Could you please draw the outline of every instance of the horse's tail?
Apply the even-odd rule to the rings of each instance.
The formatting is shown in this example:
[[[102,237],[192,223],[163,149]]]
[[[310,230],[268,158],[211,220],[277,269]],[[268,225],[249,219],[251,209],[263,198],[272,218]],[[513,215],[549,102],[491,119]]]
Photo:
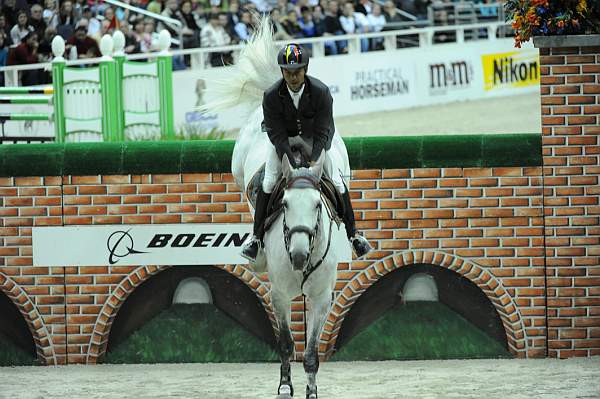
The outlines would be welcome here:
[[[242,50],[236,64],[223,71],[222,77],[211,82],[207,88],[207,92],[211,93],[214,100],[200,107],[199,111],[215,112],[242,105],[247,106],[251,111],[261,105],[264,91],[276,82],[280,75],[279,68],[276,61],[277,51],[273,38],[273,29],[269,17],[264,17],[259,21],[256,31]]]

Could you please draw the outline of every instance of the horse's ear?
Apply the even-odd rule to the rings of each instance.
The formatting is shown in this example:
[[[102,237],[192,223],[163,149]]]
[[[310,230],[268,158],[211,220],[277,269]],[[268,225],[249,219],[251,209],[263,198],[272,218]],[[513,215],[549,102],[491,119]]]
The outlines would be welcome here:
[[[316,162],[310,167],[310,172],[314,175],[319,179],[321,178],[323,172],[323,168],[325,159],[325,150],[322,150],[320,155]]]
[[[282,160],[282,175],[284,179],[288,180],[289,177],[293,168],[290,162],[287,154],[284,154]]]

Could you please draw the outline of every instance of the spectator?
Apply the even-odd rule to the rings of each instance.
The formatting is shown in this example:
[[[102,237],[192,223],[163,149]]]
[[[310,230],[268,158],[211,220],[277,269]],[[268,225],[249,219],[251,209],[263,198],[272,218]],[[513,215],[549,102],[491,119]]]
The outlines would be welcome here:
[[[479,7],[480,14],[482,19],[487,20],[498,20],[498,11],[499,7],[497,2],[489,0],[483,0],[483,3]]]
[[[301,16],[298,20],[298,24],[302,32],[302,37],[313,37],[320,36],[317,31],[316,26],[313,20],[313,16],[310,9],[306,6],[301,7]]]
[[[114,32],[114,30],[119,30],[120,26],[119,20],[118,19],[115,14],[115,10],[111,7],[107,7],[104,11],[103,15],[105,20],[109,22],[108,29],[109,32]]]
[[[346,34],[352,34],[364,32],[368,32],[368,23],[365,16],[362,14],[354,11],[354,7],[352,3],[348,2],[344,6],[342,15],[339,17],[340,23],[343,29]],[[364,38],[360,39],[361,45],[361,51],[364,52],[368,51],[369,47],[369,43],[368,39]]]
[[[404,20],[401,15],[397,12],[397,9],[395,3],[391,0],[387,0],[384,6],[384,15],[387,23],[392,23],[401,22]]]
[[[8,52],[8,38],[5,32],[1,31],[0,32],[0,67],[2,67],[6,66],[7,62]],[[0,73],[0,87],[5,86],[4,73]]]
[[[79,21],[83,16],[83,9],[85,5],[86,1],[87,0],[74,0],[73,9],[73,15],[75,19],[75,21]]]
[[[152,19],[148,18],[144,24],[144,32],[142,37],[142,41],[140,43],[140,49],[142,53],[147,53],[158,49],[158,35],[155,31],[155,24]]]
[[[43,18],[43,9],[41,5],[37,4],[33,4],[30,9],[30,14],[29,23],[34,29],[38,35],[38,37],[43,37],[46,29],[47,25]]]
[[[183,38],[183,48],[194,48],[199,47],[200,43],[200,38],[199,36],[200,28],[192,11],[192,4],[191,0],[183,0],[180,6],[179,11],[177,15],[183,26],[182,30]]]
[[[6,23],[9,28],[17,24],[17,21],[19,9],[16,4],[16,0],[5,0],[1,8],[1,12],[5,17]],[[16,44],[21,43],[17,42]]]
[[[325,32],[325,17],[322,10],[322,6],[318,5],[314,7],[312,15],[314,23],[316,28],[317,36],[322,36]]]
[[[85,5],[82,10],[83,19],[84,18],[88,20],[88,33],[87,31],[88,36],[93,37],[93,38],[97,36],[101,28],[101,24],[99,20],[94,16],[90,7]]]
[[[284,28],[289,35],[294,38],[299,38],[303,37],[301,28],[297,20],[297,15],[295,10],[288,11],[287,17],[283,20],[282,24]]]
[[[231,37],[225,30],[222,22],[220,21],[219,14],[212,13],[209,17],[209,23],[202,28],[201,35],[201,41],[202,47],[216,47],[229,45],[231,42]],[[214,52],[210,53],[209,60],[210,64],[214,67],[223,66],[231,63],[232,59],[231,52],[226,53]]]
[[[235,26],[235,32],[240,41],[247,41],[250,39],[253,30],[252,25],[252,17],[249,11],[243,11],[241,14],[240,20]]]
[[[66,50],[71,52],[71,48],[76,48],[78,59],[95,58],[101,56],[97,41],[87,35],[88,25],[88,20],[82,19],[78,24],[75,30],[74,36],[66,41]]]
[[[177,11],[178,5],[177,0],[167,0],[166,6],[162,12],[161,15],[168,18],[176,19],[178,18]],[[178,31],[178,27],[174,24],[168,22],[164,22],[160,21],[158,24],[158,30],[159,32],[164,29],[168,30],[172,37],[178,37],[179,35]]]
[[[286,32],[284,27],[281,22],[282,21],[280,12],[278,8],[274,8],[271,12],[270,17],[271,15],[271,22],[273,27],[274,35],[274,40],[289,40],[293,38]]]
[[[372,7],[372,12],[369,14],[367,16],[368,23],[371,31],[376,32],[381,32],[386,24],[385,16],[382,13],[381,6],[375,2]],[[371,50],[384,50],[384,37],[377,37],[372,39],[371,44]]]
[[[289,12],[294,10],[294,5],[288,2],[290,1],[287,0],[277,0],[277,8],[279,11],[281,16],[287,16]]]
[[[0,13],[0,34],[4,34],[4,43],[9,47],[11,43],[10,38],[10,27],[8,27],[6,22],[6,18],[4,14]]]
[[[325,14],[324,23],[325,27],[324,36],[344,35],[345,33],[339,19],[340,15],[338,2],[335,0],[330,0]],[[325,41],[325,47],[326,55],[335,55],[339,53],[347,53],[347,41]]]
[[[227,15],[227,25],[225,29],[228,33],[233,32],[234,32],[234,28],[240,21],[239,3],[236,1],[232,2],[231,2],[229,6],[229,10],[226,15]]]
[[[76,21],[73,15],[73,8],[72,1],[68,0],[64,0],[61,4],[58,19],[57,33],[65,40],[68,40],[73,34]]]
[[[355,7],[355,11],[362,14],[366,16],[372,12],[372,5],[370,1],[371,0],[357,0],[356,3]]]
[[[229,18],[228,14],[223,12],[216,12],[216,13],[219,17],[219,22],[224,29],[227,35],[231,38],[231,43],[229,44],[234,44],[238,42],[237,36],[234,29],[234,25],[231,24],[231,20]]]
[[[59,25],[59,18],[57,13],[55,0],[44,0],[43,18],[47,26],[55,28]]]
[[[134,21],[133,26],[134,28],[132,33],[136,41],[137,47],[137,48],[136,52],[140,52],[142,51],[141,46],[141,42],[143,41],[144,35],[144,25],[145,27],[144,18],[140,17]]]
[[[43,39],[40,41],[38,49],[38,57],[41,62],[46,62],[50,61],[53,57],[51,46],[52,41],[56,35],[56,29],[52,27],[47,27],[44,33]]]
[[[272,6],[271,6],[267,0],[249,0],[249,2],[253,3],[255,6],[257,11],[261,13],[262,14],[271,12],[270,11]]]
[[[23,39],[20,44],[11,51],[8,57],[7,64],[10,65],[14,65],[33,64],[38,63],[38,50],[39,44],[37,35],[34,31],[30,31]],[[40,80],[40,70],[26,70],[21,72],[21,85],[26,86],[39,84]]]
[[[27,13],[22,10],[17,13],[17,24],[14,25],[10,31],[10,35],[12,43],[20,43],[23,38],[29,34],[27,33],[34,31],[34,29],[29,23]]]
[[[163,10],[164,6],[163,0],[153,0],[149,2],[147,7],[147,11],[157,14],[161,14]]]
[[[98,32],[94,35],[88,35],[95,40],[98,44],[99,46],[102,37],[106,34],[111,34],[109,26],[110,26],[110,22],[108,20],[104,19],[100,22],[100,28]],[[88,29],[89,31],[89,27],[88,25]]]
[[[135,36],[131,31],[129,23],[122,23],[120,30],[123,34],[125,38],[125,45],[123,50],[125,54],[131,54],[139,52],[139,46]]]

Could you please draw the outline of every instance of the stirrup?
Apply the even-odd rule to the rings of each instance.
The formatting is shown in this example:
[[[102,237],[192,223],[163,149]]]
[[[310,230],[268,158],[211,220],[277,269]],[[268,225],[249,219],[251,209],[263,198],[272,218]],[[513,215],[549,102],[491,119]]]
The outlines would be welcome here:
[[[350,240],[353,249],[358,259],[359,258],[365,255],[373,249],[367,239],[358,233],[356,233]]]

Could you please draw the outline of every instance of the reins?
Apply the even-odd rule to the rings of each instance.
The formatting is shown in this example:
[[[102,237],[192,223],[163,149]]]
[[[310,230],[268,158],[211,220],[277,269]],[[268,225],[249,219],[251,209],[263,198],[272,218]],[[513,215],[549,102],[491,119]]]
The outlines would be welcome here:
[[[292,263],[291,255],[289,249],[289,243],[292,235],[296,233],[304,233],[309,236],[310,254],[308,260],[308,265],[303,271],[303,277],[301,285],[301,289],[303,300],[304,339],[304,346],[307,347],[307,329],[306,306],[306,297],[303,291],[304,285],[310,276],[317,268],[321,266],[328,254],[331,246],[332,232],[334,221],[333,211],[328,207],[326,199],[321,189],[319,182],[315,179],[308,176],[297,176],[286,183],[286,189],[291,188],[299,181],[308,182],[312,188],[318,190],[322,201],[322,206],[319,208],[316,225],[312,230],[305,226],[295,226],[290,229],[287,225],[285,209],[283,211],[283,229],[285,248]],[[319,229],[322,218],[322,207],[325,206],[329,219],[329,229],[326,249],[320,259],[314,264],[310,261],[314,248],[315,238],[319,233]]]

